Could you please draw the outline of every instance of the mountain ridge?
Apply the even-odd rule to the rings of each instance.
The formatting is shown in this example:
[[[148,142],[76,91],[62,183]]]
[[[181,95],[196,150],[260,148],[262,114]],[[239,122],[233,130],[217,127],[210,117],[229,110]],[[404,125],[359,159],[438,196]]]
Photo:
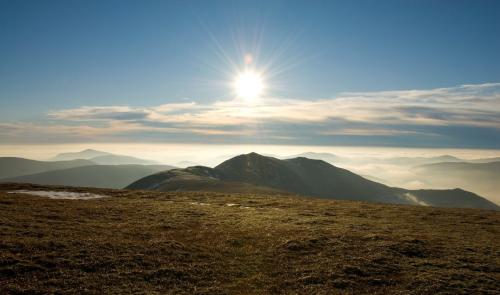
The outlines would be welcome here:
[[[172,166],[162,165],[88,165],[90,166],[75,167],[66,169],[54,170],[33,174],[9,178],[0,179],[0,182],[29,183],[44,185],[60,185],[82,187],[113,188],[122,188],[133,181],[160,171],[172,169]]]
[[[104,165],[156,165],[161,164],[155,161],[147,160],[135,157],[123,155],[115,154],[107,152],[91,149],[86,149],[79,152],[73,152],[61,153],[55,156],[52,160],[58,161],[63,160],[69,160],[84,159],[92,161],[97,164]]]
[[[322,160],[313,160],[302,157],[292,159],[280,160],[275,158],[262,156],[256,153],[251,153],[237,156],[222,163],[213,168],[200,166],[177,169],[171,173],[176,173],[174,177],[168,174],[150,175],[127,186],[130,189],[141,189],[163,191],[170,191],[173,186],[178,190],[190,190],[190,185],[196,183],[196,190],[202,190],[203,186],[199,181],[216,182],[231,182],[244,183],[304,195],[335,199],[370,201],[390,203],[422,205],[424,203],[431,206],[434,204],[445,207],[454,206],[453,199],[466,200],[461,206],[476,208],[499,210],[498,206],[473,193],[461,190],[455,191],[451,196],[447,190],[408,190],[401,188],[387,186],[367,179],[345,169],[334,166]],[[433,203],[433,198],[440,199]],[[418,200],[425,197],[425,201]],[[411,194],[411,198],[407,194]]]
[[[29,159],[18,157],[0,157],[0,179],[20,176],[33,174],[45,172],[54,170],[71,168],[78,167],[95,165],[95,163],[89,160],[83,159],[60,161],[41,161]]]

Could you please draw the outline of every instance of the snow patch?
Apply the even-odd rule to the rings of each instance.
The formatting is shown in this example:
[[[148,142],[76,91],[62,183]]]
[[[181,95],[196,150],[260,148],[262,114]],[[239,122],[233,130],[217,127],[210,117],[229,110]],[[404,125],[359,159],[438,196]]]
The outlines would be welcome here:
[[[199,202],[190,202],[191,205],[197,205],[204,206],[208,206],[211,204]]]
[[[232,207],[237,207],[241,209],[251,209],[252,207],[245,206],[234,203],[226,203],[225,206]]]
[[[7,193],[14,194],[26,194],[49,198],[52,199],[59,199],[80,200],[89,200],[103,198],[109,196],[95,194],[91,193],[82,193],[63,191],[40,191],[20,190],[15,191],[11,191]]]

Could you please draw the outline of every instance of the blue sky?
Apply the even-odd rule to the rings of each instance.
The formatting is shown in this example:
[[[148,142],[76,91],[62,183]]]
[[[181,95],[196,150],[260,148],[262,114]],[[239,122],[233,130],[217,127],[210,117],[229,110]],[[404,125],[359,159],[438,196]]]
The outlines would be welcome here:
[[[0,135],[5,143],[86,142],[118,142],[137,141],[154,142],[351,145],[500,148],[500,53],[500,1],[82,1],[0,1]],[[231,85],[245,54],[253,54],[256,69],[265,71],[268,88],[261,101],[250,106],[235,99]]]

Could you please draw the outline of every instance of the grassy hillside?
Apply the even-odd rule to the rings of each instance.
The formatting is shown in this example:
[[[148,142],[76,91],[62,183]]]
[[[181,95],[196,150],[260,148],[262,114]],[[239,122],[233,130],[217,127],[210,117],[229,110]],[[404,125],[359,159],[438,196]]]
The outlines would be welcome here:
[[[0,184],[0,294],[25,292],[50,293],[105,293],[210,294],[465,294],[498,294],[500,287],[500,212],[463,209],[444,209],[412,206],[260,195],[199,192],[172,192],[168,193],[137,191],[50,187]],[[111,197],[95,200],[54,200],[26,195],[12,195],[5,192],[18,189],[72,190],[105,194]]]
[[[172,168],[171,166],[161,165],[94,165],[90,166],[78,167],[72,168],[45,172],[36,174],[5,179],[2,181],[12,182],[59,185],[107,188],[123,188],[132,182],[145,176]]]
[[[27,159],[15,157],[0,157],[0,179],[19,176],[45,172],[54,170],[63,169],[93,165],[96,163],[88,160],[77,160],[57,161],[53,162],[41,161]]]

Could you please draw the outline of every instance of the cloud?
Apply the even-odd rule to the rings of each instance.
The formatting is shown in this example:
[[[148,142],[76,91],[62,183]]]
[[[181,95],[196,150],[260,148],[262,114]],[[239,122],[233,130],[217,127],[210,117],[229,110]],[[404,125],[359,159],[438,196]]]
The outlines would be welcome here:
[[[489,138],[498,139],[500,132],[500,82],[423,90],[407,90],[341,93],[337,97],[326,99],[263,98],[250,104],[238,99],[201,104],[193,102],[171,103],[147,107],[117,106],[84,106],[77,108],[51,111],[48,115],[51,125],[34,127],[48,133],[71,132],[88,136],[147,133],[163,134],[167,133],[186,138],[192,135],[195,141],[197,135],[217,137],[233,137],[238,140],[246,136],[262,140],[313,141],[324,142],[328,139],[345,137],[396,138],[414,140],[431,137],[434,141],[444,140],[450,135],[446,134],[446,128],[462,128],[488,130]],[[16,128],[23,128],[22,125],[14,126],[0,125],[0,133],[15,132]],[[499,143],[489,142],[494,145]]]
[[[61,110],[48,113],[49,117],[57,119],[72,121],[97,121],[120,120],[131,120],[144,119],[148,115],[148,111],[145,109],[138,109],[127,106],[120,106],[98,107],[83,106],[79,108],[73,109]]]
[[[498,127],[500,122],[500,82],[476,85],[466,85],[453,88],[441,88],[430,90],[389,91],[340,94],[337,98],[312,100],[297,99],[267,98],[251,104],[240,100],[218,101],[208,104],[200,105],[193,102],[165,104],[159,106],[135,108],[126,106],[92,107],[87,106],[74,109],[55,111],[49,114],[52,118],[72,121],[131,120],[142,120],[167,123],[176,123],[220,126],[225,125],[254,124],[271,121],[304,123],[315,122],[323,122],[333,119],[355,122],[392,124],[393,125],[409,124],[416,125],[462,125]]]

